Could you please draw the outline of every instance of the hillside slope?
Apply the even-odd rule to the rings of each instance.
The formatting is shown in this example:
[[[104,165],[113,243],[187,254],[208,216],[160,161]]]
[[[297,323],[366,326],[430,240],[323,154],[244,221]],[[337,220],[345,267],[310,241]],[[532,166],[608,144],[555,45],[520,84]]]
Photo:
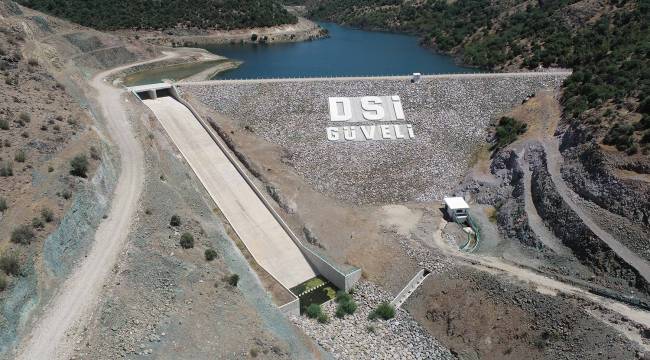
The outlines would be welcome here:
[[[650,33],[647,22],[650,17],[650,0],[595,1],[591,0],[543,0],[535,1],[515,0],[501,1],[479,0],[440,1],[436,0],[417,1],[403,0],[322,0],[308,2],[311,17],[368,29],[406,32],[421,35],[423,44],[454,55],[467,64],[495,70],[556,66],[572,68],[576,73],[565,82],[563,100],[565,119],[568,123],[576,122],[585,125],[585,141],[593,139],[631,155],[641,152],[650,153],[650,98],[648,94],[650,80],[649,61]]]
[[[90,27],[101,30],[111,30],[129,28],[145,29],[186,28],[204,28],[232,29],[268,26],[297,22],[297,18],[273,0],[175,0],[167,1],[133,0],[129,1],[123,0],[104,1],[96,0],[18,0],[19,4]]]

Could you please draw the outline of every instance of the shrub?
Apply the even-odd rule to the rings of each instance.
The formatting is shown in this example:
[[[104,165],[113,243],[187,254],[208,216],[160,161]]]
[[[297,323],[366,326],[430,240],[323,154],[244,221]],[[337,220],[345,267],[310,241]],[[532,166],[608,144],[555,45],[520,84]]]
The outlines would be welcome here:
[[[48,172],[50,173],[54,171],[54,168],[52,166],[48,166]]]
[[[258,35],[254,33],[253,35],[252,33],[250,40],[253,42],[257,41],[258,37]]]
[[[85,155],[81,154],[74,157],[70,162],[71,169],[69,174],[76,176],[85,178],[87,175],[88,161]]]
[[[29,133],[27,131],[23,131],[21,134],[21,137],[25,138],[29,138]]]
[[[179,216],[175,214],[174,216],[173,214],[170,220],[170,225],[176,227],[181,225],[181,220]]]
[[[4,119],[0,119],[0,129],[5,130],[9,130],[9,123]]]
[[[335,301],[338,303],[342,303],[352,301],[352,296],[344,291],[342,290],[341,290],[337,292]]]
[[[349,315],[353,314],[356,310],[357,309],[357,305],[355,301],[354,300],[350,300],[350,301],[340,303],[336,309],[340,308],[345,314],[349,314]]]
[[[382,318],[380,319],[388,320],[394,317],[395,315],[395,308],[390,304],[386,302],[380,304],[377,308],[370,313],[369,318],[369,319],[373,320],[377,318]]]
[[[48,208],[43,208],[41,211],[41,215],[44,221],[48,223],[52,222],[54,219],[54,215],[52,211]]]
[[[232,274],[228,279],[228,281],[229,285],[235,287],[238,285],[239,279],[239,275],[237,274]]]
[[[320,315],[321,317],[322,311],[321,306],[318,304],[314,304],[314,303],[309,305],[306,309],[306,313],[307,317],[314,319],[317,319]]]
[[[217,253],[214,249],[208,248],[210,249],[206,249],[204,253],[205,258],[207,261],[211,261],[215,259],[216,258],[218,254]]]
[[[32,220],[31,225],[32,223],[32,228],[39,229],[40,229],[44,228],[44,224],[43,220],[37,217],[34,217]]]
[[[321,313],[317,318],[317,321],[320,323],[326,324],[324,323],[329,323],[329,317],[326,313],[322,312]]]
[[[8,286],[8,282],[6,277],[4,274],[0,274],[0,291],[4,291],[7,287]]]
[[[18,150],[20,151],[17,151],[14,157],[15,162],[24,163],[26,159],[26,155],[24,151],[22,150]]]
[[[31,120],[31,115],[27,113],[23,112],[22,111],[19,115],[19,120],[24,121],[22,122],[29,123]]]
[[[0,198],[0,212],[3,212],[7,210],[8,208],[7,200],[5,198],[1,197]]]
[[[346,312],[339,306],[338,306],[335,312],[335,316],[338,318],[344,318],[346,314]]]
[[[72,193],[68,190],[67,189],[63,191],[61,195],[63,198],[67,200],[71,198],[72,197]]]
[[[90,155],[93,160],[100,160],[101,158],[99,151],[95,146],[91,146],[90,149]]]
[[[619,151],[623,151],[629,149],[633,144],[633,140],[632,135],[634,130],[632,126],[626,124],[616,123],[612,127],[608,132],[604,139],[603,138],[603,143],[607,145],[614,145]]]
[[[351,295],[342,290],[337,293],[335,300],[338,304],[335,315],[340,318],[342,318],[347,314],[352,314],[356,311],[357,307],[356,303],[353,299]]]
[[[20,225],[12,231],[11,238],[11,242],[19,244],[29,244],[33,240],[35,236],[33,231],[31,227],[27,225]]]
[[[0,176],[5,177],[13,176],[13,168],[12,164],[8,162],[4,162],[1,166],[0,164]]]
[[[640,140],[641,143],[644,144],[650,143],[650,130],[647,130],[643,135],[641,139]]]
[[[13,253],[4,253],[0,258],[0,268],[5,273],[9,275],[18,275],[20,272],[20,261],[16,253],[12,252]]]
[[[650,96],[646,96],[644,99],[644,100],[641,101],[637,110],[637,112],[642,113],[650,114]]]
[[[31,66],[35,67],[39,65],[39,64],[38,60],[34,58],[31,58],[28,60],[28,64]]]
[[[181,235],[180,242],[181,247],[185,249],[193,248],[194,246],[194,239],[193,235],[187,232],[186,232]]]

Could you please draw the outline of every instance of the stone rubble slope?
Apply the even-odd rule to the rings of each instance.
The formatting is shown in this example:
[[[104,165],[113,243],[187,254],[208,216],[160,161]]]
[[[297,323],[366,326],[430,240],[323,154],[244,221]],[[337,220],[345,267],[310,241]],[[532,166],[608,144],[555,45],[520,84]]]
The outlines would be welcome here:
[[[372,283],[362,280],[357,285],[354,298],[358,305],[357,311],[353,314],[340,319],[334,315],[337,304],[333,301],[323,306],[323,311],[329,315],[330,323],[323,324],[304,316],[298,317],[292,317],[292,321],[302,329],[322,347],[337,359],[453,359],[452,354],[434,339],[404,310],[398,309],[394,318],[387,321],[379,320],[368,320],[368,314],[382,302],[389,302],[393,298]]]
[[[316,190],[348,203],[367,204],[438,200],[451,191],[465,173],[471,160],[472,154],[487,136],[486,129],[492,120],[540,89],[558,87],[566,75],[551,73],[547,75],[531,76],[505,75],[501,77],[444,78],[426,79],[414,84],[404,79],[345,80],[333,81],[321,80],[294,82],[226,83],[213,82],[208,85],[180,85],[181,92],[189,94],[215,110],[233,119],[242,127],[283,148],[286,152],[284,157]],[[328,97],[384,96],[400,95],[408,124],[413,124],[416,139],[412,140],[337,142],[328,142],[325,127],[339,125],[329,120]]]

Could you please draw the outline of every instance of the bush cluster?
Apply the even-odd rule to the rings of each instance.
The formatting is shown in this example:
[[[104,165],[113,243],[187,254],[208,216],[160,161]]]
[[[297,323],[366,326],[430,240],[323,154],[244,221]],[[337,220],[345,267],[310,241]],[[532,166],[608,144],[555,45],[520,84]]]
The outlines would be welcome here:
[[[501,117],[496,126],[495,131],[495,142],[492,147],[493,150],[497,150],[502,148],[512,143],[517,140],[518,136],[526,132],[527,128],[527,124],[519,121],[511,117]]]

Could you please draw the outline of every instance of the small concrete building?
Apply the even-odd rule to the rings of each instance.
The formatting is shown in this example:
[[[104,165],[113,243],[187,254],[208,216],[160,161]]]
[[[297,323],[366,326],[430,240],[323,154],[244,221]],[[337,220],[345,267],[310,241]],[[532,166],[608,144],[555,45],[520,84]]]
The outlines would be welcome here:
[[[466,202],[462,197],[445,197],[444,200],[445,205],[445,209],[450,218],[458,222],[463,222],[467,219],[468,215],[469,206]]]
[[[421,78],[421,73],[417,72],[415,73],[413,73],[412,77],[411,82],[414,83],[418,82]]]

